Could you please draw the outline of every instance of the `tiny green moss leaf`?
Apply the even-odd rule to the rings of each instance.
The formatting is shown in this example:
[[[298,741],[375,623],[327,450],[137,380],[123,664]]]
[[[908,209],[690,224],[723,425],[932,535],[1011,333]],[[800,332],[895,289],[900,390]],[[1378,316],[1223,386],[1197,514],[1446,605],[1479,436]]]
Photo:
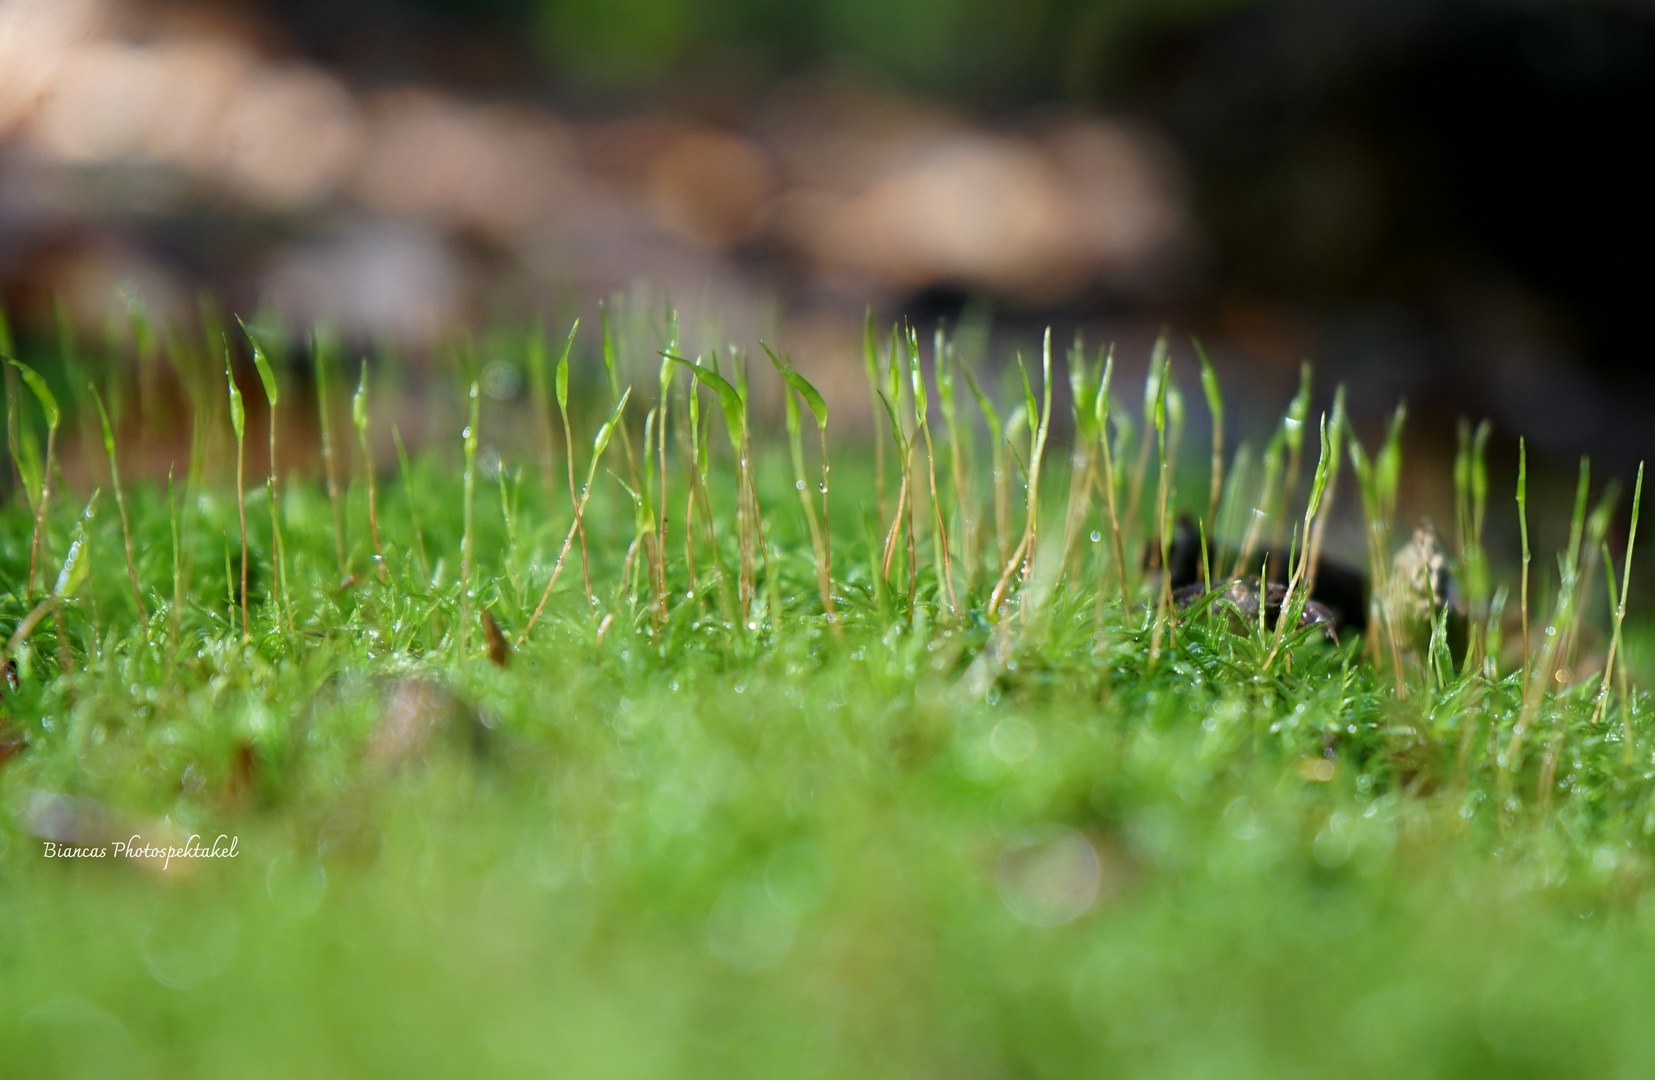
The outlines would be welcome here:
[[[15,359],[11,359],[10,363],[15,367],[36,398],[45,416],[49,429],[56,429],[60,422],[60,411],[56,398],[44,380],[33,368]]]

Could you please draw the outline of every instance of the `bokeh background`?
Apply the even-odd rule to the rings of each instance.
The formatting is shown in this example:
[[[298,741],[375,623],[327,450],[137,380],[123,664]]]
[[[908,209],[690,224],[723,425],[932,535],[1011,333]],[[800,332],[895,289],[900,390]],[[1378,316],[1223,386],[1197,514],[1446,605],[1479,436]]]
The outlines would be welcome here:
[[[20,336],[51,339],[55,296],[82,334],[99,334],[124,295],[183,325],[207,292],[235,311],[279,312],[295,327],[318,319],[417,359],[457,329],[574,310],[642,283],[734,341],[777,340],[831,392],[860,396],[860,322],[869,303],[884,317],[975,319],[1007,343],[1032,343],[1040,326],[1115,342],[1138,365],[1160,328],[1203,336],[1244,408],[1280,409],[1308,357],[1325,388],[1343,380],[1367,425],[1406,395],[1422,429],[1451,442],[1455,417],[1490,417],[1507,446],[1522,432],[1540,455],[1588,453],[1622,471],[1646,453],[1655,388],[1645,323],[1653,220],[1643,144],[1655,126],[1655,4],[1614,0],[551,0],[0,0],[0,290]]]

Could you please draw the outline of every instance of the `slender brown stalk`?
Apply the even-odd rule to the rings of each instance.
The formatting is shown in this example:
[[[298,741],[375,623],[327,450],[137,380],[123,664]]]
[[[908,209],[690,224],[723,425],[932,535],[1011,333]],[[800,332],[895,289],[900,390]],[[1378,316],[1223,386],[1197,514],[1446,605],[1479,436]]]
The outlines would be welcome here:
[[[49,539],[45,530],[45,521],[50,498],[55,462],[56,435],[61,415],[56,399],[45,381],[30,367],[11,357],[5,357],[8,363],[30,388],[46,419],[48,430],[46,454],[43,470],[35,477],[33,472],[38,466],[25,448],[21,432],[21,416],[14,393],[8,396],[8,439],[13,459],[26,486],[33,480],[38,483],[33,532],[30,547],[30,561],[26,593],[32,596],[37,568],[49,562]]]
[[[941,569],[950,611],[958,611],[958,605],[953,582],[949,537],[938,493],[935,465],[935,452],[928,424],[924,429],[931,500],[934,514],[941,560]]]
[[[1558,661],[1554,667],[1554,680],[1561,689],[1573,678],[1583,616],[1588,605],[1599,552],[1606,549],[1605,538],[1614,503],[1618,499],[1618,484],[1611,483],[1585,523],[1584,549],[1576,549],[1577,557],[1563,568],[1572,582],[1557,649]],[[1542,813],[1550,806],[1554,782],[1569,732],[1566,716],[1558,715],[1552,738],[1548,742],[1536,795]],[[1584,550],[1584,562],[1578,559],[1578,551]]]
[[[172,601],[169,611],[169,623],[168,630],[171,646],[175,655],[179,643],[185,594],[187,587],[181,540],[181,533],[175,488],[173,466],[169,465],[167,481],[168,506],[171,540],[171,556],[173,587]]]
[[[360,369],[359,385],[352,402],[353,422],[357,432],[359,450],[365,479],[371,540],[379,579],[383,583],[388,582],[388,574],[383,553],[377,515],[377,491],[374,464],[369,436],[368,389],[368,362],[363,358]]]
[[[55,425],[48,431],[46,466],[43,473],[31,545],[31,558],[29,576],[29,591],[33,590],[37,556],[42,563],[49,559],[49,539],[45,532],[45,521],[49,502],[53,487],[52,483],[53,465],[55,454],[56,430]]]
[[[696,503],[695,490],[692,484],[687,493],[685,507],[684,547],[690,597],[696,597],[698,593],[698,578],[694,553],[694,535],[695,519],[694,510]]]
[[[930,503],[933,513],[935,531],[933,535],[934,560],[941,575],[950,614],[957,612],[958,606],[953,584],[949,538],[936,483],[935,451],[929,423],[928,393],[918,352],[917,334],[910,328],[907,337],[915,423],[925,443]]]
[[[1024,394],[1030,429],[1030,461],[1026,497],[1025,529],[1021,540],[1006,563],[991,595],[988,607],[990,619],[997,618],[1014,578],[1026,579],[1032,564],[1038,535],[1039,489],[1041,466],[1050,426],[1051,398],[1050,344],[1051,332],[1049,326],[1044,335],[1042,356],[1043,386],[1042,403],[1037,407],[1026,370],[1022,370]]]
[[[631,391],[629,387],[622,392],[613,415],[599,430],[594,442],[592,458],[586,481],[575,504],[575,516],[561,549],[550,578],[535,609],[517,642],[520,647],[534,627],[548,602],[580,527],[591,492],[592,483],[599,463],[615,429],[619,424]],[[607,616],[604,625],[608,623]]]
[[[659,413],[657,454],[659,477],[659,519],[656,546],[658,585],[659,619],[664,623],[668,615],[668,599],[665,564],[667,547],[667,518],[668,496],[667,453],[669,398],[673,368],[670,361],[663,359],[659,376]],[[676,332],[668,348],[676,350]]]
[[[959,367],[983,417],[990,443],[996,561],[996,566],[1003,565],[1009,556],[1008,544],[1009,522],[1009,486],[1005,435],[997,409],[980,387],[969,365],[961,362]]]
[[[1582,457],[1568,546],[1561,560],[1561,577],[1556,607],[1541,649],[1540,661],[1533,666],[1525,683],[1520,712],[1504,755],[1500,776],[1501,789],[1508,789],[1512,775],[1519,769],[1524,744],[1537,719],[1558,667],[1560,640],[1573,617],[1574,598],[1579,552],[1584,530],[1586,501],[1589,488],[1589,462]]]
[[[825,419],[819,426],[821,474],[820,488],[822,532],[822,574],[827,588],[826,601],[829,605],[827,615],[836,635],[840,634],[840,621],[836,611],[831,607],[832,597],[832,554],[830,525],[828,509],[829,477],[830,470]]]
[[[275,571],[273,589],[279,605],[290,596],[286,572],[285,545],[281,530],[281,519],[277,446],[277,434],[278,426],[274,400],[272,399],[268,419],[268,468],[267,485],[271,508],[272,556]],[[290,603],[286,604],[289,629],[293,629]]]
[[[53,614],[56,597],[51,594],[43,599],[18,622],[5,650],[7,660],[14,656],[42,621],[49,615]]]
[[[1062,573],[1067,575],[1075,558],[1076,546],[1089,512],[1092,492],[1096,485],[1095,468],[1091,454],[1090,439],[1078,438],[1070,453],[1070,477],[1065,513],[1061,553],[1059,564]]]
[[[1602,681],[1592,717],[1594,725],[1602,718],[1619,650],[1630,584],[1630,575],[1640,509],[1644,466],[1640,461],[1634,492],[1624,566],[1619,586],[1619,598],[1612,597],[1615,603],[1611,644],[1606,660]],[[1606,556],[1604,562],[1610,576],[1611,590],[1615,585],[1612,565]],[[1630,716],[1622,718],[1627,726],[1628,753],[1630,753]]]
[[[312,338],[321,445],[327,493],[330,501],[338,568],[341,582],[350,580],[350,573],[346,557],[341,499],[334,450],[328,392],[327,356],[319,334],[313,331]]]
[[[264,388],[267,402],[268,456],[267,489],[270,501],[272,545],[271,549],[272,571],[271,597],[278,611],[285,610],[290,632],[294,630],[291,603],[283,604],[284,598],[289,597],[285,565],[285,547],[282,536],[279,495],[277,443],[279,390],[274,371],[258,341],[245,323],[240,323],[251,348],[254,364]]]
[[[698,505],[702,508],[703,528],[712,560],[712,573],[718,589],[718,608],[722,617],[728,621],[734,617],[729,598],[729,580],[714,524],[714,517],[707,485],[709,465],[708,440],[710,417],[702,421],[699,404],[699,378],[694,378],[689,387],[689,428],[688,465],[690,493],[687,515],[686,550],[692,569],[692,584],[697,577],[693,568],[694,508]]]
[[[601,354],[612,397],[618,401],[622,392],[618,352],[608,318],[606,305],[600,304]],[[619,431],[620,441],[627,467],[628,487],[640,504],[640,512],[649,510],[648,503],[650,496],[648,485],[640,481],[637,460],[628,428],[622,426]],[[639,534],[644,540],[653,580],[655,565],[655,556],[652,549],[656,540],[652,528]],[[647,438],[643,450],[647,468],[650,449]]]
[[[1169,349],[1164,331],[1154,342],[1146,374],[1142,419],[1143,423],[1142,436],[1139,441],[1138,452],[1129,480],[1125,520],[1134,527],[1140,523],[1139,513],[1150,460],[1151,444],[1148,435],[1153,425],[1154,410],[1161,391],[1157,383]]]
[[[782,605],[779,579],[770,559],[772,549],[771,534],[762,512],[758,497],[755,478],[752,490],[754,517],[757,527],[756,533],[769,601],[768,612],[773,626]]]
[[[831,553],[826,532],[827,492],[826,403],[812,385],[761,342],[762,346],[783,379],[786,426],[795,479],[795,484],[811,536],[824,614],[835,637],[842,636],[831,589]],[[821,468],[822,520],[819,525],[807,483],[801,432],[800,400],[804,401],[817,423],[821,446]]]
[[[240,608],[244,640],[251,640],[248,607],[248,545],[244,490],[245,415],[242,396],[231,370],[229,349],[226,341],[225,348],[225,375],[228,383],[231,419],[236,441],[236,465],[235,470],[237,505],[241,548],[240,583]]]
[[[1329,443],[1325,452],[1332,454],[1331,470],[1326,481],[1326,490],[1321,511],[1311,525],[1306,555],[1305,592],[1307,596],[1314,594],[1318,569],[1320,565],[1327,523],[1336,493],[1342,460],[1343,430],[1345,423],[1345,390],[1342,384],[1336,389],[1331,417],[1327,421]]]
[[[910,497],[908,501],[906,525],[906,549],[908,573],[908,621],[911,626],[914,617],[917,598],[917,563],[914,506],[915,500],[910,489]],[[913,443],[909,444],[908,453],[904,459],[905,487],[912,489],[911,475]]]
[[[732,374],[737,381],[728,400],[720,391],[721,404],[729,424],[731,411],[735,413],[735,429],[733,441],[737,462],[738,596],[741,624],[744,629],[753,629],[752,610],[756,596],[757,580],[754,553],[762,546],[752,474],[752,449],[747,423],[743,366],[739,355],[732,355]]]
[[[1526,686],[1531,656],[1529,594],[1529,585],[1531,556],[1526,514],[1526,441],[1519,437],[1519,468],[1516,493],[1521,541],[1521,563],[1520,616],[1522,624],[1523,646],[1523,673]]]
[[[250,626],[248,610],[248,547],[243,480],[244,462],[244,448],[238,440],[236,462],[237,498],[241,545],[240,588],[240,603],[244,637],[250,638]]]
[[[908,485],[905,477],[899,486],[898,503],[885,539],[882,562],[882,576],[888,583],[891,565],[897,545],[907,503]]]
[[[1160,587],[1150,651],[1150,662],[1152,666],[1159,657],[1161,636],[1164,627],[1171,641],[1176,630],[1172,616],[1173,604],[1169,568],[1171,536],[1167,527],[1171,494],[1172,461],[1167,451],[1168,387],[1171,380],[1170,357],[1164,359],[1161,371],[1157,380],[1157,395],[1154,412],[1157,454],[1156,534],[1161,566]]]
[[[1084,528],[1095,483],[1092,444],[1092,428],[1094,421],[1091,405],[1090,373],[1081,338],[1078,331],[1067,362],[1071,391],[1071,414],[1073,429],[1073,441],[1070,454],[1070,474],[1061,552],[1059,561],[1060,575],[1069,575],[1078,535]]]
[[[478,382],[473,380],[468,390],[469,410],[468,422],[462,432],[463,460],[463,523],[460,578],[461,610],[459,633],[459,655],[463,660],[466,656],[469,637],[471,582],[475,559],[474,536],[474,511],[475,461],[479,438],[480,403]]]
[[[543,495],[549,512],[555,491],[555,447],[546,364],[547,360],[544,324],[537,319],[527,342],[526,359],[530,375],[530,385],[536,423],[540,435],[542,452],[541,471]]]
[[[702,509],[702,520],[707,544],[712,556],[714,579],[718,586],[720,614],[727,620],[735,618],[738,613],[732,609],[729,594],[729,574],[722,555],[710,494],[705,476],[698,473],[692,480],[692,494]]]
[[[1312,538],[1317,528],[1322,525],[1331,506],[1331,493],[1340,458],[1336,429],[1331,440],[1328,417],[1324,412],[1319,427],[1319,455],[1303,522],[1303,534],[1307,541],[1291,571],[1277,618],[1273,646],[1261,670],[1268,671],[1282,648],[1289,630],[1298,627],[1298,613],[1302,612],[1314,578],[1313,546]],[[1265,584],[1261,581],[1261,612],[1264,607],[1262,592]],[[1295,536],[1299,535],[1299,529],[1295,526]]]
[[[1200,362],[1202,385],[1212,422],[1212,428],[1208,509],[1204,525],[1205,535],[1213,535],[1217,524],[1217,517],[1224,484],[1224,402],[1216,373],[1200,341],[1192,338],[1192,343]],[[1205,556],[1203,562],[1204,573],[1211,573]]]
[[[122,530],[124,552],[129,581],[142,628],[147,633],[148,623],[146,606],[143,601],[137,575],[132,537],[118,466],[113,429],[108,412],[95,385],[89,383],[88,388],[91,392],[100,417],[105,447]]]
[[[398,456],[406,499],[408,503],[414,542],[414,551],[421,579],[424,583],[428,595],[432,588],[431,578],[414,489],[410,461],[398,427],[393,424],[392,433]]]
[[[517,641],[517,646],[521,646],[538,621],[548,601],[578,532],[579,523],[584,514],[589,493],[584,491],[575,506],[575,520],[568,531],[546,587],[529,620]]]
[[[875,391],[885,412],[899,457],[901,478],[896,509],[886,536],[882,566],[882,579],[888,583],[897,542],[905,527],[907,536],[909,614],[911,618],[917,587],[917,569],[914,544],[912,503],[915,498],[912,479],[912,460],[913,440],[900,419],[902,394],[901,359],[904,352],[900,327],[893,327],[886,389]]]
[[[968,602],[973,591],[977,566],[977,528],[976,513],[967,479],[971,447],[970,440],[970,427],[959,423],[954,394],[954,363],[951,353],[952,348],[939,325],[934,340],[934,369],[950,454],[950,463],[964,570],[963,590]],[[826,451],[824,434],[823,463],[826,468]],[[824,508],[826,478],[824,473]]]
[[[1113,551],[1122,603],[1123,618],[1131,609],[1127,575],[1128,571],[1121,524],[1117,503],[1116,478],[1109,434],[1110,404],[1110,388],[1113,370],[1113,349],[1106,356],[1095,409],[1102,461],[1102,481],[1110,524]]]
[[[881,409],[879,386],[880,382],[873,310],[870,305],[865,311],[864,338],[864,364],[866,377],[869,385],[873,424],[876,433],[880,425]],[[886,518],[885,455],[883,441],[875,437],[875,483],[876,491],[875,508],[880,521]],[[897,363],[894,351],[891,358],[891,364]]]
[[[579,323],[577,318],[573,323],[565,341],[556,371],[556,398],[560,413],[565,440],[565,454],[569,492],[572,506],[578,504],[579,500],[576,490],[571,427],[568,414],[568,386],[569,356]],[[576,522],[580,543],[584,587],[588,611],[596,612],[596,604],[591,585],[590,569],[586,538],[581,517],[577,515]]]
[[[1276,522],[1270,545],[1276,551],[1281,548],[1289,518],[1287,510],[1295,498],[1302,464],[1302,452],[1311,399],[1312,369],[1308,361],[1302,364],[1300,386],[1283,419],[1282,431],[1288,452],[1287,466],[1280,494],[1279,513],[1276,507],[1269,508]]]

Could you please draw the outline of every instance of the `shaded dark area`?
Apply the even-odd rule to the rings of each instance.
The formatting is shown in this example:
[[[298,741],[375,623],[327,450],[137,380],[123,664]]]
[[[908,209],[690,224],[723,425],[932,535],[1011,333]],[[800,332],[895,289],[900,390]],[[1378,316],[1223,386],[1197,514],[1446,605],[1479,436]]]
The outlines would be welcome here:
[[[1520,6],[1476,0],[1283,0],[1271,3],[1104,4],[1057,0],[1011,5],[929,0],[876,5],[776,4],[758,0],[480,0],[360,0],[349,5],[296,0],[267,5],[304,51],[369,83],[431,76],[492,91],[610,98],[716,107],[718,98],[836,62],[922,93],[939,93],[1009,117],[1055,100],[1132,111],[1152,118],[1170,134],[1191,168],[1209,257],[1202,296],[1245,294],[1331,313],[1346,305],[1401,305],[1429,329],[1451,333],[1490,292],[1514,291],[1566,347],[1606,374],[1631,376],[1647,391],[1642,300],[1655,219],[1641,165],[1642,138],[1655,120],[1655,18],[1641,5],[1547,0]],[[926,290],[915,311],[936,311],[937,290]],[[585,66],[570,57],[580,50],[596,53]]]
[[[1181,514],[1168,541],[1167,581],[1177,600],[1185,606],[1232,580],[1252,582],[1256,615],[1258,571],[1270,589],[1266,591],[1268,623],[1273,627],[1291,576],[1292,553],[1269,547],[1249,557],[1229,545],[1208,549],[1191,516]],[[1333,558],[1320,558],[1309,577],[1309,598],[1318,605],[1317,615],[1335,629],[1359,634],[1367,628],[1370,587],[1362,570]],[[1146,567],[1159,570],[1160,552],[1152,544],[1146,552]],[[1281,594],[1269,591],[1281,587]]]
[[[1157,43],[1144,57],[1130,99],[1165,125],[1190,167],[1210,251],[1207,284],[1222,321],[1225,305],[1277,305],[1305,312],[1320,324],[1328,359],[1340,368],[1387,365],[1418,404],[1487,409],[1559,449],[1571,443],[1628,459],[1645,454],[1649,396],[1646,262],[1655,240],[1655,217],[1642,163],[1642,136],[1655,122],[1655,23],[1648,11],[1626,4],[1433,2],[1284,3],[1261,6]]]

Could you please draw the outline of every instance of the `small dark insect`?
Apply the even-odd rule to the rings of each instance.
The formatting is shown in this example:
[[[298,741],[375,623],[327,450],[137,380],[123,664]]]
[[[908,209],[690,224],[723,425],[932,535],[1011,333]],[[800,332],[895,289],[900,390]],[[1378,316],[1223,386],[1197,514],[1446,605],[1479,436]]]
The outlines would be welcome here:
[[[1440,619],[1450,655],[1457,664],[1464,656],[1469,632],[1465,606],[1452,570],[1452,562],[1429,520],[1421,520],[1406,544],[1394,555],[1382,604],[1394,626],[1400,644],[1417,653],[1428,647],[1434,619]],[[1236,553],[1221,548],[1210,558],[1215,574],[1209,587],[1202,567],[1200,535],[1188,515],[1180,518],[1169,541],[1168,574],[1175,605],[1182,611],[1216,587],[1215,603],[1227,599],[1251,619],[1257,620],[1260,601],[1260,576],[1229,578],[1216,575],[1219,568],[1231,568]],[[1364,632],[1368,623],[1370,589],[1366,575],[1353,567],[1325,558],[1319,560],[1299,626],[1323,624],[1334,641],[1340,631]],[[1267,628],[1273,628],[1286,595],[1287,559],[1281,552],[1267,549],[1248,561],[1264,569],[1264,603]],[[1146,556],[1146,567],[1159,568],[1159,552],[1152,547]]]
[[[1258,578],[1254,577],[1218,583],[1211,590],[1203,583],[1197,583],[1174,590],[1172,600],[1177,609],[1184,610],[1197,603],[1210,592],[1214,594],[1211,609],[1214,614],[1228,614],[1234,617],[1238,610],[1244,623],[1257,624],[1261,597]],[[1321,625],[1330,641],[1338,642],[1338,619],[1330,608],[1316,600],[1306,600],[1298,622],[1298,628]],[[1274,629],[1280,616],[1287,590],[1284,584],[1271,583],[1263,591],[1265,624],[1267,629]]]
[[[1324,556],[1317,563],[1306,613],[1318,612],[1328,624],[1340,630],[1363,632],[1368,622],[1369,588],[1366,576],[1358,569]],[[1192,602],[1206,591],[1208,576],[1203,570],[1200,532],[1188,514],[1179,517],[1169,543],[1169,582],[1176,596],[1180,591],[1196,587],[1185,602]],[[1249,582],[1256,595],[1259,567],[1270,584],[1271,596],[1284,591],[1289,574],[1287,554],[1271,549],[1258,552],[1248,560],[1251,576],[1235,580],[1235,585]],[[1238,553],[1233,548],[1209,548],[1212,586],[1224,585]],[[1159,567],[1159,551],[1152,545],[1145,559],[1150,570]],[[1272,626],[1281,602],[1267,603],[1268,618]],[[1251,611],[1257,614],[1257,596],[1253,595]]]
[[[252,743],[242,740],[236,746],[224,786],[224,798],[231,807],[240,807],[256,792],[260,770],[259,753]]]
[[[511,648],[490,611],[485,608],[481,613],[489,657],[494,664],[503,669],[507,667],[510,659]]]
[[[12,757],[22,752],[27,746],[27,738],[25,732],[10,725],[7,721],[0,719],[0,766]]]
[[[0,766],[27,746],[26,732],[12,726],[6,718],[0,715]],[[16,689],[19,685],[15,664],[8,659],[0,662],[0,702],[3,702],[7,691]]]

